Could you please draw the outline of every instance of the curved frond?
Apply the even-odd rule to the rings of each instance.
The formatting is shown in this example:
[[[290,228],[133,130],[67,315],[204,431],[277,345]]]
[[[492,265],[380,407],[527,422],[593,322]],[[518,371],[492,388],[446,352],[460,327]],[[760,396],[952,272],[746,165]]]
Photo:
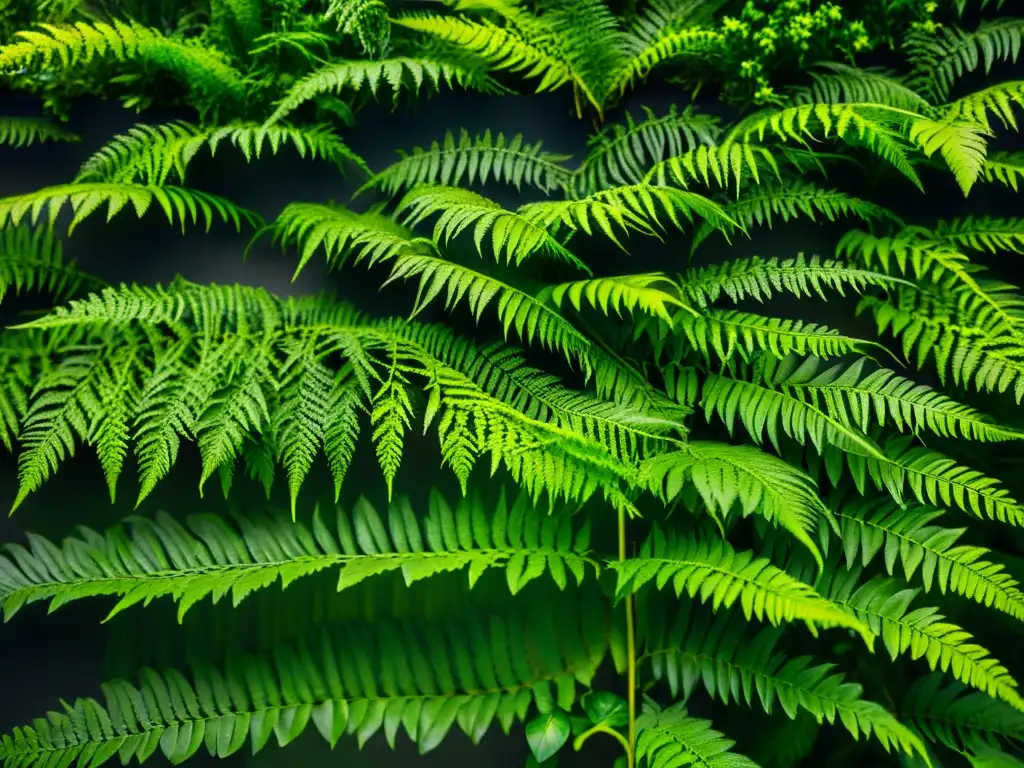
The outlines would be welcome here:
[[[708,768],[757,768],[756,763],[741,755],[729,752],[735,743],[713,729],[710,721],[689,717],[684,706],[680,704],[663,710],[649,703],[636,721],[637,735],[636,758],[646,766],[672,766],[697,765]]]
[[[793,95],[793,102],[799,104],[819,103],[828,104],[857,103],[877,103],[909,110],[926,110],[930,106],[928,101],[891,72],[878,68],[860,68],[838,62],[822,62],[815,65],[825,72],[810,70],[812,86],[796,90]]]
[[[1024,219],[1016,218],[973,217],[968,216],[938,222],[935,231],[936,235],[956,246],[993,253],[1008,252],[1024,254]]]
[[[35,229],[22,225],[0,229],[0,303],[9,292],[18,295],[31,291],[45,291],[53,295],[56,301],[62,301],[79,291],[83,285],[102,286],[102,281],[79,271],[73,262],[65,261],[61,242],[55,238],[50,228]]]
[[[6,116],[0,118],[0,144],[14,148],[22,148],[51,141],[60,142],[77,142],[81,141],[80,137],[44,118],[32,117]]]
[[[961,120],[976,123],[988,131],[993,130],[989,117],[990,112],[996,117],[1004,128],[1009,128],[1015,131],[1019,130],[1013,106],[1024,107],[1024,81],[1012,81],[998,84],[970,94],[960,98],[945,107],[945,118],[951,120]]]
[[[982,178],[988,182],[997,182],[1009,187],[1017,193],[1019,183],[1024,177],[1024,153],[1016,152],[993,152],[988,154],[982,169]]]
[[[767,171],[766,176],[772,176],[781,181],[778,162],[769,148],[750,143],[728,139],[714,146],[702,145],[656,164],[648,173],[646,181],[655,181],[661,185],[675,183],[687,188],[693,182],[707,186],[717,185],[728,191],[730,185],[734,187],[738,196],[742,184],[748,176],[756,184],[761,184],[761,173]]]
[[[561,307],[566,298],[578,312],[583,301],[608,316],[613,311],[621,318],[623,309],[631,313],[639,311],[658,317],[671,324],[672,320],[668,307],[685,307],[678,297],[678,291],[674,283],[663,272],[592,279],[566,283],[547,287],[537,299],[542,300],[550,299],[555,305]]]

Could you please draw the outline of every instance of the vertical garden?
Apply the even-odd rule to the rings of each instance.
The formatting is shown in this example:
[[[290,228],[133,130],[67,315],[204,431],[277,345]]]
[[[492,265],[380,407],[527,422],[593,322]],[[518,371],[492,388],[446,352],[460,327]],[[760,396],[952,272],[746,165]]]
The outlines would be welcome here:
[[[71,675],[36,712],[41,675],[7,652],[0,759],[4,768],[158,764],[313,765],[507,765],[629,768],[1024,767],[1024,592],[1024,480],[1024,281],[1023,149],[1024,9],[1014,0],[426,0],[8,0],[0,3],[0,192],[0,486],[12,515],[0,552],[3,648],[28,647],[71,611],[51,662],[65,665],[89,636],[106,639],[104,680]],[[238,280],[197,281],[197,255]]]

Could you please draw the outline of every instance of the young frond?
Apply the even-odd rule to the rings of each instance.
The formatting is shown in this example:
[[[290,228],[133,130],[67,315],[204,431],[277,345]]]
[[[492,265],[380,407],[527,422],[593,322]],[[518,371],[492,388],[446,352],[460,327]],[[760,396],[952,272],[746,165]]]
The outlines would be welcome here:
[[[198,190],[169,186],[126,183],[86,182],[47,187],[26,194],[0,199],[0,225],[17,225],[24,221],[34,224],[45,217],[52,226],[63,209],[68,206],[73,214],[68,229],[69,234],[86,218],[106,205],[107,221],[127,207],[140,218],[156,203],[172,226],[178,219],[183,232],[187,223],[203,224],[208,230],[216,219],[232,224],[240,232],[243,222],[256,228],[262,224],[259,215],[218,196]]]
[[[834,190],[822,189],[809,182],[792,182],[785,185],[762,184],[724,207],[724,214],[746,231],[756,226],[773,226],[776,216],[785,223],[802,215],[815,222],[819,216],[833,223],[842,217],[854,217],[866,221],[888,221],[903,226],[897,215],[884,207]],[[701,225],[694,234],[691,251],[695,250],[714,230],[722,228],[709,222]],[[727,237],[730,232],[722,230]]]
[[[990,217],[966,217],[942,220],[937,223],[935,234],[956,246],[993,253],[1008,252],[1024,254],[1024,219],[1017,218],[1005,219]]]
[[[842,262],[799,254],[795,257],[784,259],[755,257],[731,260],[718,265],[691,269],[679,276],[680,292],[695,307],[706,309],[721,298],[737,303],[749,298],[762,302],[770,299],[777,293],[790,293],[798,297],[826,299],[825,290],[832,290],[843,296],[848,288],[860,294],[867,287],[885,287],[902,281],[882,273],[850,266]]]
[[[949,622],[933,607],[910,608],[920,590],[907,587],[896,578],[876,577],[864,583],[859,583],[861,569],[857,567],[850,570],[837,570],[825,574],[818,586],[819,591],[834,603],[847,609],[879,636],[892,659],[908,653],[912,659],[925,659],[931,670],[949,672],[958,680],[1008,704],[1018,710],[1024,711],[1024,700],[1017,691],[1017,683],[1003,666],[965,630]]]
[[[980,752],[1020,740],[1020,735],[1024,730],[1024,714],[1005,703],[980,692],[971,691],[959,682],[951,682],[943,675],[934,673],[918,678],[904,699],[901,709],[909,723],[925,737],[958,751],[965,748],[974,752]]]
[[[738,194],[747,175],[757,184],[761,184],[761,173],[767,171],[781,181],[779,166],[770,149],[753,144],[732,140],[728,140],[714,146],[703,145],[658,163],[648,172],[646,180],[661,185],[675,183],[687,188],[694,182],[707,186],[717,185],[727,191],[732,185]]]
[[[1024,153],[1018,152],[993,152],[988,155],[982,168],[982,178],[988,182],[997,182],[1009,187],[1015,192],[1019,191],[1018,186],[1024,177]]]
[[[276,155],[284,145],[293,147],[300,157],[323,158],[343,171],[349,162],[369,173],[366,163],[342,142],[329,126],[319,125],[297,127],[281,124],[265,127],[257,123],[236,122],[216,127],[199,127],[183,121],[157,125],[136,125],[125,134],[117,136],[85,161],[75,179],[76,183],[138,183],[150,185],[165,185],[172,174],[179,183],[184,183],[187,167],[202,147],[208,148],[212,157],[222,143],[228,143],[243,154],[247,161],[260,158],[265,149]]]
[[[6,116],[0,118],[0,145],[16,148],[21,148],[50,141],[63,142],[80,142],[80,137],[44,118]]]
[[[929,108],[929,102],[891,72],[878,68],[863,69],[838,62],[823,62],[816,65],[825,72],[811,71],[812,86],[795,90],[792,97],[795,104],[819,103],[828,104],[857,103],[877,103],[908,110],[921,111]]]
[[[374,175],[359,191],[378,186],[390,196],[403,189],[423,185],[458,186],[463,183],[485,185],[492,181],[512,184],[518,192],[524,183],[547,193],[564,190],[571,181],[572,172],[562,164],[572,156],[542,151],[542,143],[527,144],[519,133],[508,139],[500,132],[492,136],[489,130],[474,138],[464,129],[457,140],[448,132],[442,142],[434,141],[427,150],[417,147],[408,153],[400,151],[401,159]]]
[[[346,90],[354,92],[367,91],[375,97],[381,90],[391,91],[396,100],[403,89],[418,94],[424,85],[433,90],[438,90],[443,86],[453,87],[458,86],[490,91],[496,88],[488,77],[478,70],[460,62],[428,58],[397,57],[374,61],[366,60],[336,60],[308,74],[293,85],[267,120],[267,125],[277,123],[306,103],[326,94],[337,95]]]
[[[743,756],[729,751],[736,744],[711,727],[711,722],[690,717],[682,703],[663,710],[649,703],[636,721],[637,735],[636,758],[650,768],[657,766],[668,768],[689,765],[698,765],[707,768],[758,768],[754,762]]]
[[[1000,565],[983,559],[989,550],[981,547],[957,543],[967,528],[946,528],[931,524],[944,514],[942,510],[911,504],[900,507],[888,500],[867,501],[852,498],[833,511],[840,531],[838,547],[842,549],[848,569],[858,564],[866,568],[881,553],[887,573],[894,575],[898,563],[903,577],[909,583],[918,572],[926,593],[936,586],[941,593],[958,594],[1024,621],[1024,596],[1017,581]],[[823,529],[823,543],[829,548],[828,532]]]
[[[272,735],[284,747],[312,725],[332,747],[345,733],[356,737],[360,745],[382,729],[391,747],[400,729],[425,753],[435,748],[456,724],[477,744],[496,720],[506,733],[536,706],[572,708],[582,687],[589,684],[606,651],[604,619],[602,608],[587,599],[588,621],[539,605],[506,617],[439,623],[381,621],[370,624],[350,622],[277,647],[265,656],[229,655],[222,671],[197,663],[190,677],[174,670],[161,674],[144,668],[138,687],[120,679],[102,685],[105,704],[85,698],[0,738],[0,760],[11,765],[37,765],[55,759],[68,764],[118,754],[143,761],[159,749],[174,764],[186,761],[205,744],[211,755],[225,759],[250,743],[250,752],[262,751]]]
[[[110,23],[100,22],[58,26],[41,23],[38,31],[24,31],[17,34],[17,41],[0,48],[0,69],[7,70],[23,68],[67,68],[86,65],[97,59],[111,59],[117,62],[143,64],[174,73],[201,103],[216,108],[219,102],[239,103],[244,100],[246,85],[243,75],[232,67],[222,53],[192,41],[175,40],[150,27],[115,20]]]
[[[611,76],[607,93],[620,96],[643,80],[657,67],[694,57],[713,55],[718,52],[723,41],[723,34],[718,30],[699,27],[669,28],[659,28],[652,34],[627,34],[625,40],[627,59]]]
[[[714,145],[718,132],[718,119],[697,113],[690,106],[680,112],[673,104],[666,116],[657,116],[651,109],[644,107],[645,120],[636,123],[631,113],[626,112],[626,125],[612,124],[588,138],[588,153],[580,167],[575,171],[572,188],[577,195],[584,196],[609,187],[628,186],[642,182],[654,165],[692,151],[699,147]]]
[[[812,658],[805,656],[790,658],[778,646],[782,634],[778,628],[762,628],[754,637],[748,637],[749,625],[739,620],[735,613],[715,613],[697,608],[692,602],[682,601],[675,611],[667,614],[663,602],[643,599],[642,594],[638,600],[638,641],[655,679],[667,682],[673,697],[687,700],[699,685],[712,697],[727,705],[734,701],[772,714],[778,705],[787,717],[793,719],[805,711],[819,723],[841,723],[854,737],[873,736],[887,750],[893,747],[910,755],[924,755],[925,748],[920,738],[879,704],[863,699],[861,685],[846,680],[830,663],[816,664]]]
[[[75,600],[108,594],[121,597],[105,620],[135,605],[166,596],[177,602],[179,622],[191,607],[211,596],[214,602],[229,596],[235,608],[255,591],[273,586],[279,579],[283,588],[300,578],[330,569],[338,572],[337,590],[349,589],[373,576],[400,570],[406,585],[444,572],[467,571],[470,588],[489,569],[499,570],[513,595],[532,580],[547,575],[562,590],[571,581],[581,585],[589,567],[597,574],[598,564],[587,557],[589,528],[576,526],[568,513],[549,514],[521,494],[508,504],[504,491],[493,506],[478,496],[462,497],[453,508],[436,490],[431,495],[428,515],[417,515],[407,499],[396,499],[383,516],[363,498],[349,511],[317,508],[310,522],[294,521],[282,512],[249,513],[236,519],[234,525],[210,514],[192,515],[184,526],[162,511],[153,518],[134,517],[102,535],[88,530],[57,545],[30,533],[28,545],[6,544],[9,557],[0,557],[0,598],[8,621],[26,604],[50,599],[51,610]],[[115,560],[106,559],[105,553],[120,552]]]
[[[912,83],[915,89],[937,104],[946,101],[957,80],[968,72],[973,72],[982,64],[987,74],[996,62],[1017,61],[1024,39],[1024,18],[1005,18],[982,22],[974,31],[966,31],[951,25],[942,27],[936,32],[912,31],[904,41],[904,48],[916,73]]]
[[[566,297],[578,312],[583,301],[608,316],[613,311],[621,318],[623,309],[633,314],[638,311],[658,317],[671,324],[672,320],[668,307],[685,307],[678,297],[679,291],[673,282],[663,272],[592,279],[560,284],[546,288],[537,299],[544,300],[550,298],[556,306],[561,307]]]
[[[989,111],[995,116],[1004,128],[1009,128],[1015,131],[1019,130],[1013,106],[1024,107],[1024,81],[1013,81],[998,84],[962,97],[944,108],[945,119],[967,121],[976,123],[988,131],[993,131],[989,118]]]
[[[757,513],[778,527],[785,529],[807,548],[817,561],[821,563],[820,554],[810,535],[816,530],[821,516],[829,517],[829,511],[818,497],[815,483],[809,476],[782,460],[750,446],[739,446],[709,442],[691,442],[680,449],[649,458],[641,465],[639,481],[667,503],[681,496],[686,485],[692,486],[708,514],[717,520],[727,515],[737,506],[744,517]],[[681,498],[693,500],[693,495],[687,492]]]
[[[705,603],[711,600],[716,609],[727,609],[738,601],[747,620],[754,618],[776,626],[793,621],[803,621],[815,636],[820,628],[843,627],[857,631],[870,646],[874,638],[865,625],[825,599],[811,587],[749,551],[737,552],[724,540],[702,540],[664,531],[657,524],[636,557],[609,565],[617,574],[616,592],[619,597],[636,593],[646,584],[653,582],[659,590],[671,586],[677,598],[688,597]]]
[[[47,228],[34,229],[24,225],[0,229],[0,303],[9,292],[18,295],[31,291],[45,291],[53,295],[56,301],[62,301],[74,294],[85,284],[98,285],[100,281],[79,271],[73,262],[64,261],[61,242],[55,238],[51,229]]]

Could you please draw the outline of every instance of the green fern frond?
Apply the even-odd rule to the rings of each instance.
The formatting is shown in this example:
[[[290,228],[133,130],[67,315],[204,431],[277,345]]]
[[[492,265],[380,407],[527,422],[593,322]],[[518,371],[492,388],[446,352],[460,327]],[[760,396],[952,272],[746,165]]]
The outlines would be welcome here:
[[[785,223],[802,215],[817,222],[817,215],[833,223],[841,217],[855,217],[865,221],[887,221],[902,226],[902,222],[896,214],[882,206],[833,190],[822,189],[811,183],[803,182],[791,182],[784,186],[768,184],[762,184],[753,191],[742,195],[734,202],[727,204],[724,208],[725,215],[746,231],[756,226],[772,227],[776,216]],[[695,231],[691,247],[691,253],[714,231],[721,228],[705,222]],[[728,231],[722,230],[728,238]]]
[[[916,74],[911,84],[933,103],[941,103],[947,99],[957,80],[968,72],[972,72],[983,64],[986,75],[995,62],[1017,61],[1024,38],[1024,20],[1015,17],[982,22],[974,31],[965,31],[955,26],[944,26],[936,33],[911,31],[903,45]]]
[[[16,295],[31,291],[45,291],[54,295],[55,301],[62,301],[79,291],[83,285],[101,286],[102,281],[79,271],[73,262],[64,261],[62,243],[55,238],[51,229],[45,228],[35,229],[22,225],[0,229],[0,302],[11,292]]]
[[[761,183],[761,172],[767,171],[781,181],[778,163],[768,148],[744,142],[727,140],[715,146],[702,145],[678,156],[671,157],[657,164],[649,171],[646,180],[662,185],[676,183],[687,189],[692,182],[709,186],[714,183],[726,190],[732,185],[738,194],[746,174],[757,184]]]
[[[404,188],[425,185],[457,186],[463,183],[484,185],[492,181],[513,184],[518,192],[524,183],[547,193],[565,189],[572,178],[572,172],[561,165],[572,156],[542,151],[542,143],[527,144],[519,133],[508,140],[501,131],[493,136],[489,130],[474,138],[463,128],[457,142],[453,134],[447,132],[442,142],[433,141],[428,149],[415,148],[409,153],[400,151],[401,159],[373,176],[357,193],[373,187],[379,187],[390,196]]]
[[[1012,81],[994,85],[960,98],[945,107],[944,116],[950,120],[961,120],[976,123],[988,131],[993,131],[989,118],[989,111],[998,119],[1004,128],[1009,128],[1015,131],[1019,130],[1013,106],[1024,107],[1024,81]]]
[[[607,91],[620,96],[643,80],[656,68],[670,62],[678,62],[687,58],[716,54],[723,41],[723,34],[717,30],[698,27],[676,28],[658,28],[653,35],[632,33],[625,38],[627,59],[612,76]]]
[[[982,559],[988,552],[986,548],[956,543],[967,529],[945,528],[931,524],[944,514],[941,510],[915,505],[896,506],[891,501],[865,501],[859,498],[840,505],[834,512],[840,530],[839,543],[849,569],[858,562],[865,568],[881,553],[887,573],[893,575],[899,562],[904,580],[909,582],[918,571],[926,593],[936,586],[941,593],[958,594],[1024,621],[1024,596],[1018,584],[1002,566]]]
[[[826,573],[818,586],[819,591],[835,604],[846,608],[880,637],[892,660],[907,652],[913,660],[924,658],[931,670],[949,672],[960,681],[1008,704],[1018,710],[1024,711],[1024,699],[1018,694],[1016,682],[999,662],[968,633],[956,625],[946,622],[935,607],[910,608],[920,590],[906,587],[895,578],[877,577],[859,585],[860,567],[847,571]]]
[[[756,763],[741,755],[730,752],[735,743],[710,727],[712,722],[689,717],[683,704],[674,705],[663,710],[652,704],[648,704],[636,721],[637,734],[636,758],[648,767],[658,766],[673,767],[687,765],[699,765],[708,768],[757,768]]]
[[[222,671],[198,664],[189,678],[179,672],[142,671],[139,687],[119,679],[102,685],[105,705],[87,698],[0,739],[0,761],[27,766],[54,759],[69,763],[81,758],[122,756],[144,760],[160,749],[172,763],[184,762],[206,744],[211,755],[225,759],[250,742],[253,753],[263,749],[272,735],[285,747],[311,724],[332,747],[343,734],[355,735],[361,745],[382,729],[392,747],[400,729],[425,753],[438,746],[455,724],[478,744],[496,719],[506,733],[535,706],[572,708],[580,685],[588,685],[605,652],[604,624],[562,616],[555,620],[540,607],[501,619],[470,620],[445,625],[381,621],[371,627],[350,622],[334,631],[323,630],[294,644],[278,646],[268,657],[231,655]],[[538,645],[547,651],[538,656],[529,651]],[[587,604],[602,619],[601,607]]]
[[[22,148],[51,141],[62,142],[77,142],[81,141],[80,137],[44,118],[4,116],[0,120],[0,144],[14,148]]]
[[[657,116],[651,109],[644,107],[645,120],[636,123],[631,113],[626,112],[626,125],[613,124],[589,137],[587,156],[574,174],[573,189],[578,195],[585,195],[610,187],[634,185],[644,181],[650,168],[668,158],[674,158],[703,146],[714,145],[718,132],[718,121],[714,117],[697,113],[689,106],[681,112],[673,105],[665,116]]]
[[[848,287],[860,294],[868,287],[885,287],[903,281],[875,271],[853,267],[843,263],[814,255],[807,257],[801,253],[795,257],[785,259],[753,257],[733,260],[717,265],[688,270],[678,278],[682,294],[695,306],[703,310],[723,297],[735,303],[751,298],[759,302],[770,300],[777,293],[790,293],[798,297],[818,297],[826,301],[825,290],[833,290],[843,297]]]
[[[542,301],[549,299],[557,306],[561,307],[566,297],[578,312],[581,308],[581,303],[584,299],[589,305],[608,316],[613,311],[621,318],[623,309],[631,313],[639,311],[658,317],[671,325],[672,319],[667,307],[685,307],[677,296],[678,291],[672,281],[662,273],[650,273],[570,282],[548,287],[537,297]]]
[[[939,221],[935,229],[937,235],[957,246],[994,253],[1005,252],[1024,253],[1024,219],[1002,219],[990,217],[967,217]]]
[[[819,103],[828,104],[857,103],[876,103],[914,111],[927,110],[930,106],[928,101],[891,72],[878,68],[863,69],[838,62],[822,62],[816,65],[825,72],[810,71],[813,86],[797,89],[792,96],[795,104]]]
[[[703,602],[712,601],[716,609],[727,609],[739,600],[745,618],[766,621],[775,626],[792,621],[803,621],[815,636],[819,628],[842,627],[859,632],[869,646],[874,637],[864,624],[824,599],[809,586],[748,551],[736,552],[723,540],[700,540],[663,530],[655,524],[653,532],[643,545],[636,557],[608,565],[617,575],[616,593],[619,597],[636,592],[652,581],[660,591],[670,585],[678,599],[685,595]]]
[[[150,27],[115,20],[110,23],[91,23],[79,22],[73,25],[39,25],[39,31],[24,31],[17,34],[17,41],[0,48],[0,68],[7,70],[26,67],[41,68],[67,68],[84,65],[100,59],[110,59],[122,63],[136,62],[159,68],[174,74],[186,85],[201,104],[205,103],[216,108],[218,102],[243,102],[247,88],[243,75],[232,67],[220,52],[193,42],[175,40]]]
[[[854,737],[873,736],[887,750],[893,747],[910,755],[924,755],[926,751],[921,739],[879,704],[861,698],[863,688],[858,684],[849,682],[828,663],[816,664],[807,656],[790,658],[777,647],[782,632],[775,628],[763,628],[752,638],[745,635],[749,625],[738,621],[735,613],[721,613],[715,616],[709,611],[696,609],[691,602],[681,602],[677,610],[666,615],[664,604],[640,597],[638,613],[638,641],[655,679],[667,682],[673,696],[688,700],[698,685],[703,686],[710,697],[727,705],[735,701],[773,713],[777,703],[788,718],[795,719],[805,710],[819,723],[839,721]]]
[[[691,442],[681,449],[648,458],[640,467],[639,482],[645,485],[658,497],[667,502],[675,501],[688,483],[696,491],[707,512],[716,519],[726,516],[736,506],[744,518],[756,512],[774,525],[785,529],[804,545],[820,564],[821,558],[816,545],[811,538],[821,516],[829,517],[829,511],[818,497],[814,482],[809,476],[783,461],[751,446],[734,446],[722,443]]]
[[[939,152],[952,172],[966,197],[981,174],[987,154],[987,138],[992,134],[985,127],[977,123],[949,118],[938,120],[917,117],[909,127],[908,138],[919,147],[927,158]]]
[[[236,122],[216,127],[199,127],[182,121],[158,125],[136,125],[125,134],[117,136],[85,161],[75,179],[76,183],[138,183],[150,185],[164,185],[173,174],[179,183],[184,183],[186,168],[202,147],[207,147],[212,157],[222,143],[228,143],[243,154],[247,161],[260,158],[266,148],[274,155],[284,146],[291,145],[300,157],[321,158],[330,162],[343,172],[349,162],[369,173],[366,163],[342,142],[329,126],[319,125],[297,127],[281,124],[264,127],[257,123]]]
[[[588,527],[575,526],[567,513],[549,515],[520,494],[509,505],[503,491],[493,508],[478,496],[462,497],[453,509],[437,491],[431,493],[429,513],[418,517],[407,499],[396,499],[382,517],[366,499],[360,499],[350,512],[317,508],[310,523],[293,521],[281,512],[250,513],[231,524],[212,514],[194,515],[184,527],[162,511],[152,518],[133,517],[102,535],[87,530],[56,545],[31,533],[28,546],[6,544],[8,557],[0,557],[0,598],[8,621],[25,605],[49,599],[51,611],[78,599],[108,595],[120,596],[106,620],[133,606],[166,596],[177,602],[179,622],[195,604],[212,596],[214,603],[229,596],[235,607],[256,591],[281,582],[282,588],[305,576],[331,569],[338,571],[337,590],[349,589],[378,574],[400,571],[406,585],[444,572],[465,571],[471,588],[486,571],[498,568],[513,595],[537,577],[548,576],[563,590],[570,581],[582,584],[587,568],[598,569],[598,564],[587,557]]]
[[[1015,192],[1019,191],[1017,186],[1024,177],[1024,153],[1016,152],[991,152],[986,158],[982,171],[982,178],[988,182],[997,182],[1009,187]]]
[[[942,674],[934,673],[918,679],[907,694],[901,708],[905,718],[925,737],[957,751],[963,748],[973,751],[981,751],[1019,742],[1024,731],[1024,715],[1005,703],[980,692],[973,692],[960,683],[947,681]]]
[[[382,55],[389,49],[391,26],[387,4],[379,0],[329,0],[323,19],[334,22],[339,33],[353,37],[358,41],[364,53],[374,59]]]
[[[105,205],[107,221],[127,207],[140,218],[156,203],[172,226],[179,219],[182,231],[190,220],[193,224],[203,223],[208,230],[217,218],[234,226],[240,232],[243,222],[256,228],[262,224],[259,215],[218,196],[198,190],[169,186],[122,183],[90,182],[67,184],[43,188],[26,194],[0,199],[0,225],[19,225],[23,220],[35,224],[44,216],[52,226],[63,209],[69,205],[73,215],[68,228],[69,234],[86,218]]]
[[[485,74],[460,62],[428,58],[397,57],[375,61],[363,60],[336,60],[302,78],[291,87],[267,121],[267,126],[277,123],[306,103],[326,94],[339,94],[345,90],[357,92],[366,91],[375,96],[382,90],[391,91],[396,99],[401,91],[408,90],[415,94],[425,85],[435,91],[444,86],[461,86],[490,92],[496,88]]]

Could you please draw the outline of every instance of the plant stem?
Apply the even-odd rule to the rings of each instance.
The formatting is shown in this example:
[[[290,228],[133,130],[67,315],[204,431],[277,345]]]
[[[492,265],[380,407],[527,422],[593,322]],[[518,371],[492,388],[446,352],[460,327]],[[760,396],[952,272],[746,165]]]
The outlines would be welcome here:
[[[627,768],[635,768],[636,718],[636,659],[635,636],[633,608],[633,594],[628,594],[625,599],[627,647],[627,669],[628,735]],[[625,510],[620,506],[618,517],[619,562],[624,562],[626,558],[626,521]]]

